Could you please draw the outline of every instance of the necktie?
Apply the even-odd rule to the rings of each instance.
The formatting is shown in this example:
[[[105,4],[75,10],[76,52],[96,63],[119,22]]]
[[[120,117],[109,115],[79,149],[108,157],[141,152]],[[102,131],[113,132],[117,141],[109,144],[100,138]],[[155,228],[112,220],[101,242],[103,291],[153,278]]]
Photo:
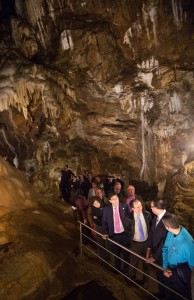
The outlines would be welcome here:
[[[159,221],[159,217],[157,217],[156,220],[156,227],[158,225]]]
[[[121,229],[120,228],[120,223],[119,212],[118,207],[113,208],[115,209],[115,229],[117,233],[120,233]]]
[[[142,223],[140,218],[140,214],[137,215],[138,227],[139,233],[140,241],[144,241],[145,238],[144,235]]]

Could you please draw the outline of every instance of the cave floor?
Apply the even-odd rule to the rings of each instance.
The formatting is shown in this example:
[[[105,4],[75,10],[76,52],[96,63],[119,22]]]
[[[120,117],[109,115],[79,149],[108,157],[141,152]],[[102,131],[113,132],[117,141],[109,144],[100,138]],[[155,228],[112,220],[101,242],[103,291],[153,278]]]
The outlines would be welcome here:
[[[122,274],[114,274],[113,269],[105,263],[101,261],[97,255],[95,243],[91,242],[86,246],[83,245],[82,255],[80,249],[79,238],[77,235],[77,244],[76,248],[72,253],[76,260],[79,266],[81,271],[87,279],[84,283],[75,284],[75,289],[66,294],[64,300],[87,300],[91,299],[95,300],[95,296],[96,297],[101,300],[116,300],[114,299],[123,300],[130,300],[128,299],[139,300],[143,299],[148,300],[155,299],[157,298],[148,293],[154,293],[158,292],[156,283],[153,280],[149,279],[149,283],[148,290],[144,290],[142,286],[134,284]],[[76,218],[75,218],[71,207],[67,205],[66,208],[66,213],[72,215],[70,216],[75,220],[71,220],[76,223]],[[149,275],[155,278],[155,274],[154,270],[152,266],[150,266]],[[79,223],[77,223],[77,229],[79,233]],[[138,279],[141,279],[140,276],[137,275]],[[141,269],[141,263],[140,266]]]
[[[91,279],[91,283],[93,279],[98,285],[106,288],[110,293],[106,299],[115,300],[113,299],[125,300],[129,299],[138,300],[144,299],[146,300],[150,300],[155,298],[144,290],[139,286],[134,285],[130,280],[126,278],[121,274],[114,275],[113,269],[104,263],[102,264],[97,256],[88,250],[90,249],[95,252],[94,246],[90,245],[89,244],[88,248],[83,247],[83,254],[78,256],[79,263],[82,267],[88,274]],[[152,293],[158,292],[157,291],[156,283],[149,281],[149,287],[148,292]],[[154,273],[151,268],[150,275],[154,277]],[[104,299],[103,292],[102,293],[101,300]],[[88,289],[92,290],[92,284]],[[82,299],[87,299],[83,297]],[[71,298],[67,298],[68,300]],[[96,293],[95,291],[92,292]]]

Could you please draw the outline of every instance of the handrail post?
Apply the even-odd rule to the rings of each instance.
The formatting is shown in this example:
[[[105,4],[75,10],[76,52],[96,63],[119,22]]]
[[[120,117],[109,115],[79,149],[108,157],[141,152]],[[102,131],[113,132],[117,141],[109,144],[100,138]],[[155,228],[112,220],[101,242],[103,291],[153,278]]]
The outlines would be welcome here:
[[[82,256],[83,252],[83,248],[82,243],[83,243],[82,232],[82,224],[80,221],[80,252]]]

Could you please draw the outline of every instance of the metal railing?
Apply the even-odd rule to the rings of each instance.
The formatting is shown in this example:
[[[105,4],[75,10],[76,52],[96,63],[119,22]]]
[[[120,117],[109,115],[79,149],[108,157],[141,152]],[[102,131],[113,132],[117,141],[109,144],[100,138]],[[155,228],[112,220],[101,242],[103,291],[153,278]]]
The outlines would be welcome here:
[[[83,253],[83,247],[87,249],[101,260],[130,281],[136,286],[140,288],[150,295],[155,299],[160,299],[143,287],[124,273],[117,269],[111,264],[105,260],[94,251],[93,251],[86,245],[84,245],[83,241],[83,237],[84,237],[89,241],[94,244],[100,247],[113,256],[116,257],[122,261],[122,262],[135,269],[139,272],[162,286],[178,296],[182,299],[187,300],[189,300],[174,290],[165,285],[161,282],[157,280],[157,279],[142,271],[141,269],[137,268],[128,262],[114,254],[114,253],[96,242],[95,240],[91,238],[87,235],[83,233],[82,227],[88,228],[89,230],[102,237],[103,235],[87,225],[79,221],[78,222],[80,225],[80,250],[81,256]],[[118,246],[129,253],[134,255],[139,258],[143,261],[146,261],[146,258],[134,252],[111,239],[109,238],[108,237],[107,241]],[[153,263],[149,263],[149,264],[162,271],[164,271],[164,269],[160,266],[152,262]]]

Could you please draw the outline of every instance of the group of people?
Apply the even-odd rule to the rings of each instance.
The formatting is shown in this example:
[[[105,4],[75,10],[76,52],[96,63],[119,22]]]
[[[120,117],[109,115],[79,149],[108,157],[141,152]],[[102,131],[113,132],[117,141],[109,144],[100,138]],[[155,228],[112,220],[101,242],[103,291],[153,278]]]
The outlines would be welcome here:
[[[120,178],[118,174],[114,174],[108,173],[105,179],[104,178],[103,182],[99,176],[93,177],[91,172],[86,172],[86,171],[76,176],[73,172],[69,167],[67,164],[61,172],[61,179],[59,184],[59,188],[61,192],[63,198],[65,202],[70,202],[74,201],[75,196],[80,196],[80,195],[87,199],[93,195],[96,195],[96,191],[97,192],[103,191],[103,195],[100,196],[103,197],[107,197],[108,192],[112,189],[115,183],[115,182],[120,183],[120,187],[119,187],[121,192],[122,194],[125,185],[124,181]],[[121,196],[120,193],[119,196]]]
[[[192,237],[186,229],[180,225],[176,216],[167,212],[164,200],[156,198],[150,201],[150,207],[145,208],[145,204],[141,196],[135,194],[135,187],[131,185],[128,186],[125,194],[124,182],[119,177],[109,174],[103,184],[99,178],[90,178],[91,182],[87,177],[88,190],[87,194],[78,193],[75,199],[75,204],[79,213],[80,221],[95,229],[99,234],[96,235],[96,241],[99,246],[99,256],[106,261],[110,261],[109,249],[114,255],[114,272],[122,272],[135,282],[141,283],[147,289],[148,287],[148,267],[150,263],[155,263],[161,267],[156,269],[156,278],[162,284],[158,284],[158,292],[156,296],[160,299],[182,299],[177,295],[179,294],[191,300],[191,274],[194,268],[194,242]],[[145,258],[142,262],[143,277],[140,282],[137,273],[137,269],[140,258],[132,253],[135,253]],[[131,251],[127,251],[123,248],[118,246],[119,244]],[[128,263],[122,263],[121,256]],[[172,292],[170,289],[176,291],[178,294]],[[166,285],[171,289],[164,288]],[[109,243],[112,239],[113,243]]]

